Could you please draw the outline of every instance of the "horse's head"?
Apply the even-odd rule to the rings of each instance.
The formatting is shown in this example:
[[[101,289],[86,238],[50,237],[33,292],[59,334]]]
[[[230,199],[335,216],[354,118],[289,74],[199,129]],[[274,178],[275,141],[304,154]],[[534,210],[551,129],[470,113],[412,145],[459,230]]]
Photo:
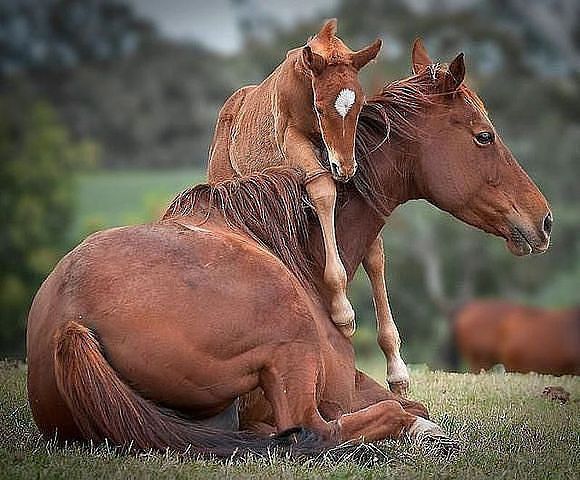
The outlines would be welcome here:
[[[314,103],[313,107],[316,115],[319,130],[328,153],[332,175],[336,180],[347,181],[354,175],[357,166],[354,156],[354,149],[357,120],[364,101],[364,94],[358,79],[359,70],[376,57],[381,47],[381,41],[377,40],[371,45],[357,52],[353,52],[335,35],[337,20],[333,19],[326,22],[318,34],[310,40],[302,50],[302,62],[311,75]]]
[[[427,81],[431,84],[428,89],[429,100],[424,115],[417,115],[417,131],[421,139],[418,143],[420,150],[418,171],[416,181],[423,196],[442,209],[476,227],[504,238],[511,252],[517,255],[526,255],[532,253],[542,253],[548,248],[552,226],[552,214],[545,198],[518,163],[493,126],[479,97],[464,84],[465,67],[463,54],[459,54],[448,66],[435,63],[430,59],[421,41],[417,40],[414,45],[412,58],[415,74],[426,74]]]

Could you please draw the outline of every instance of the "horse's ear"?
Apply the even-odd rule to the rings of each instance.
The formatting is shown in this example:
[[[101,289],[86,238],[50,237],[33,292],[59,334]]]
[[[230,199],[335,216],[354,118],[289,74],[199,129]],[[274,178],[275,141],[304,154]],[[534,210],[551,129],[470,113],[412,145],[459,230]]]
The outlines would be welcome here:
[[[326,60],[320,55],[312,51],[311,46],[307,45],[302,48],[302,59],[304,64],[306,68],[312,72],[315,76],[321,74],[326,67]]]
[[[382,39],[378,39],[370,45],[358,51],[353,53],[351,57],[352,65],[358,70],[359,70],[371,61],[375,59],[379,52],[382,46]]]
[[[460,52],[456,57],[449,65],[447,74],[445,76],[442,91],[445,92],[452,92],[456,91],[464,80],[466,71],[465,68],[464,54]]]
[[[433,64],[433,62],[428,54],[423,42],[422,38],[418,38],[413,42],[412,53],[412,57],[413,73],[417,74],[421,70],[427,66]]]
[[[324,40],[329,40],[336,35],[337,29],[337,18],[333,18],[326,21],[319,32],[316,35],[319,39]]]

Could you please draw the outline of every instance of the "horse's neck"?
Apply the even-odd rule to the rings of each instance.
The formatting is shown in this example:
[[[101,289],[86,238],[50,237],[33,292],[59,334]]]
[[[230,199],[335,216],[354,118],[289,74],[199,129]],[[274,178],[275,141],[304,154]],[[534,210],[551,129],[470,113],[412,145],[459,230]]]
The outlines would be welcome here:
[[[364,258],[370,246],[379,234],[387,219],[395,208],[411,199],[418,198],[412,168],[413,157],[409,153],[408,147],[386,145],[373,154],[369,161],[374,162],[378,172],[377,185],[370,186],[381,200],[380,213],[364,199],[352,184],[345,185],[337,201],[336,226],[337,241],[341,258],[346,269],[348,278],[351,279]],[[321,274],[324,264],[325,255],[320,228],[316,222],[316,226],[311,233],[310,238],[311,252]]]

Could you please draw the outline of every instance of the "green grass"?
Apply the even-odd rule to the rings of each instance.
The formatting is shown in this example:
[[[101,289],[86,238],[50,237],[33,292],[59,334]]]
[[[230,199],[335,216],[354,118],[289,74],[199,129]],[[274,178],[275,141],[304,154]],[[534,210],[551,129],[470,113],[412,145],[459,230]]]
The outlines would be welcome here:
[[[413,371],[412,398],[426,402],[436,420],[461,443],[459,453],[450,459],[441,457],[412,444],[392,441],[382,442],[381,447],[388,460],[382,465],[364,468],[345,460],[339,461],[297,462],[276,458],[255,458],[224,463],[186,459],[175,454],[118,455],[111,447],[72,445],[57,448],[53,443],[42,440],[32,420],[26,398],[24,366],[0,364],[0,478],[156,478],[285,478],[348,478],[363,479],[386,478],[406,479],[437,478],[495,478],[536,479],[577,478],[580,471],[580,378],[495,373],[479,375],[432,372],[422,369]],[[571,401],[564,406],[542,398],[540,394],[546,385],[560,385],[571,392]],[[382,375],[382,364],[370,362],[365,365],[370,374]]]
[[[141,223],[157,218],[175,195],[186,187],[205,180],[205,172],[191,169],[161,171],[145,170],[97,171],[80,175],[77,180],[77,196],[75,216],[70,235],[71,242],[75,243],[94,231],[117,226]]]

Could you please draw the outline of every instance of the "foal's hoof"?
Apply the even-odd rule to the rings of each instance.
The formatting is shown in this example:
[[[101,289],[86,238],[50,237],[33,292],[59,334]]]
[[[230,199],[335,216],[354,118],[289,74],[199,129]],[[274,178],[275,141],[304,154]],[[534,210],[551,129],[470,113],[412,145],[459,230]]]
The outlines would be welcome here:
[[[356,330],[355,313],[352,307],[346,299],[342,304],[340,308],[334,309],[331,315],[332,321],[343,334],[348,338],[352,337]]]
[[[345,337],[349,338],[353,336],[356,330],[356,323],[354,320],[352,323],[345,325],[336,325],[337,327]]]
[[[409,381],[400,381],[396,382],[387,382],[392,393],[394,393],[403,397],[406,397],[409,389]]]

